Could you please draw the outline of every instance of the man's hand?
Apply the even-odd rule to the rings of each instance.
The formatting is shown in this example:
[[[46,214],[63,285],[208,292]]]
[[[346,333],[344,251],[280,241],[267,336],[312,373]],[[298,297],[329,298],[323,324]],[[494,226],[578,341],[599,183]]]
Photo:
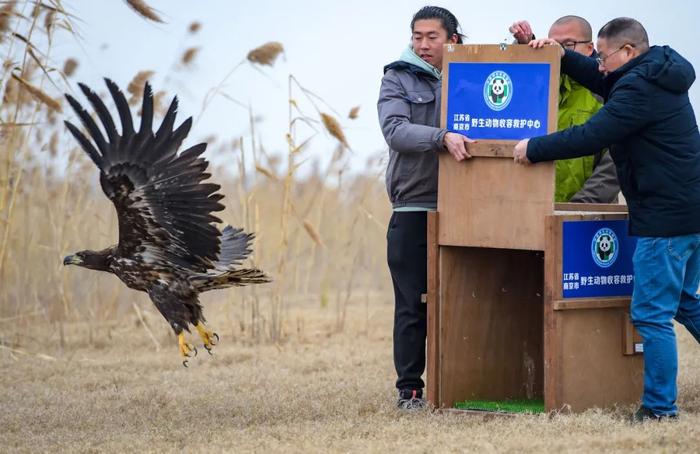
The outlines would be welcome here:
[[[522,44],[526,44],[530,42],[534,37],[530,24],[526,20],[522,20],[513,23],[509,28],[510,33],[514,36],[518,43]]]
[[[443,138],[443,143],[445,147],[454,158],[458,162],[472,157],[468,150],[468,144],[476,143],[476,141],[457,133],[447,132]]]
[[[520,164],[527,165],[532,164],[527,157],[527,147],[530,139],[522,139],[515,147],[513,153],[514,158],[514,162]]]
[[[538,48],[542,48],[546,46],[558,46],[560,52],[560,56],[563,57],[565,53],[564,49],[560,43],[553,39],[549,38],[541,38],[543,39],[532,40],[528,45],[533,48],[537,49]]]

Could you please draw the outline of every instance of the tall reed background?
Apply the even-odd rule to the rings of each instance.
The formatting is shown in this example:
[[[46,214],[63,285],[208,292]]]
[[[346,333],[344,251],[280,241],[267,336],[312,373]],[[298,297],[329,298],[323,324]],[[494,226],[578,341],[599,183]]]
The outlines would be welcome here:
[[[76,250],[103,248],[118,241],[115,209],[99,189],[97,169],[68,134],[62,121],[73,116],[61,94],[75,91],[77,81],[72,77],[80,62],[74,59],[59,62],[52,59],[52,46],[61,40],[78,39],[73,28],[80,12],[68,13],[60,0],[28,1],[0,1],[0,50],[2,57],[0,124],[0,345],[18,351],[35,342],[65,343],[65,330],[77,324],[84,326],[86,343],[98,343],[95,330],[108,331],[128,322],[143,326],[154,341],[168,329],[145,295],[126,288],[115,276],[61,267],[63,256]],[[252,261],[273,276],[274,284],[208,294],[202,299],[207,308],[225,301],[228,308],[224,329],[251,342],[281,342],[304,327],[303,319],[290,317],[290,309],[299,304],[312,304],[320,311],[333,311],[336,331],[344,330],[348,304],[369,304],[370,298],[388,291],[390,283],[385,269],[384,238],[388,207],[382,181],[382,155],[369,161],[363,174],[349,173],[352,138],[343,127],[358,116],[359,106],[341,115],[290,73],[287,90],[288,122],[286,133],[288,148],[277,154],[264,149],[257,127],[256,105],[249,106],[249,132],[244,136],[212,137],[205,156],[215,163],[212,180],[222,185],[227,210],[220,214],[224,221],[257,233]],[[203,112],[215,96],[234,97],[221,87],[244,64],[275,72],[275,62],[284,52],[283,43],[270,42],[250,51],[203,100]],[[134,78],[126,88],[133,113],[138,111],[144,83],[155,73],[134,67]],[[173,63],[171,71],[193,71],[199,47],[183,47],[180,60]],[[162,114],[175,94],[166,85],[154,86],[157,110]],[[319,142],[333,151],[329,162],[321,165],[306,148]],[[160,21],[159,15],[144,2],[130,0],[126,3],[147,20]],[[42,325],[42,336],[27,335],[28,326]],[[194,135],[201,112],[180,112],[180,119],[195,115]],[[184,33],[195,35],[203,25],[194,21]],[[110,107],[112,101],[101,87],[94,87]]]
[[[222,340],[213,357],[196,358],[191,369],[182,368],[172,332],[145,294],[129,290],[113,275],[62,266],[63,255],[85,248],[98,249],[117,242],[115,210],[99,189],[98,171],[66,131],[61,121],[73,117],[61,94],[74,93],[81,62],[76,59],[54,61],[53,52],[64,40],[80,39],[74,29],[84,2],[64,0],[0,1],[0,52],[3,64],[0,85],[0,361],[0,442],[3,452],[67,451],[92,452],[183,452],[209,450],[227,452],[383,452],[399,449],[403,452],[695,452],[700,438],[700,359],[695,341],[685,330],[679,330],[679,404],[683,411],[680,421],[632,427],[626,422],[631,407],[572,415],[558,413],[497,418],[428,411],[406,413],[395,410],[395,374],[391,358],[393,306],[385,257],[385,227],[390,211],[381,178],[384,152],[367,163],[364,173],[351,173],[353,119],[374,109],[330,106],[292,73],[278,102],[288,113],[287,125],[275,133],[287,138],[285,150],[267,150],[256,105],[240,105],[230,83],[244,68],[263,78],[279,74],[285,43],[265,42],[237,60],[203,100],[201,112],[180,112],[180,121],[192,114],[196,123],[185,146],[194,144],[204,125],[197,122],[215,99],[225,98],[233,109],[245,108],[249,115],[244,136],[217,135],[208,139],[207,157],[216,164],[210,170],[225,195],[224,221],[257,233],[252,261],[274,277],[273,284],[204,294],[205,315]],[[132,81],[118,80],[137,113],[143,84],[151,78],[161,114],[181,86],[174,82],[192,76],[204,45],[197,34],[205,25],[194,21],[182,30],[184,43],[168,74],[153,73],[149,68],[134,68]],[[161,22],[159,13],[141,0],[124,0],[143,20]],[[317,160],[311,149],[324,148],[330,160]],[[105,88],[93,86],[110,106]]]

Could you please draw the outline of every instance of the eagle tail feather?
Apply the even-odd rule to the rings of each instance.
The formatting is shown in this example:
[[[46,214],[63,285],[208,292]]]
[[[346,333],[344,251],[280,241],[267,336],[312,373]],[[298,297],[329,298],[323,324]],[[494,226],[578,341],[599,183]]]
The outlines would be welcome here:
[[[270,277],[265,274],[262,270],[252,268],[250,269],[242,269],[228,270],[216,275],[208,274],[201,274],[191,279],[200,293],[206,291],[218,289],[223,289],[231,287],[239,287],[248,285],[268,283],[272,281]]]

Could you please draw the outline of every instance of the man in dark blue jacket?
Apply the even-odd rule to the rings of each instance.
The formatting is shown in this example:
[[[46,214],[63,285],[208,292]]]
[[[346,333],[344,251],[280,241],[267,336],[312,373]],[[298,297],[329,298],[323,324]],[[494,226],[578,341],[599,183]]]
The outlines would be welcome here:
[[[607,23],[598,34],[597,48],[599,56],[596,61],[562,49],[562,71],[605,99],[605,106],[585,124],[552,134],[521,141],[514,149],[514,161],[525,164],[577,157],[610,146],[620,185],[628,205],[630,221],[630,235],[640,236],[633,260],[635,276],[631,312],[633,323],[644,339],[645,375],[642,405],[633,418],[637,421],[677,416],[676,398],[677,354],[673,318],[684,324],[700,343],[700,296],[698,292],[700,277],[700,137],[696,120],[687,92],[696,76],[690,63],[668,46],[649,46],[647,32],[637,20],[620,17]],[[557,44],[546,39],[530,42],[533,48]]]

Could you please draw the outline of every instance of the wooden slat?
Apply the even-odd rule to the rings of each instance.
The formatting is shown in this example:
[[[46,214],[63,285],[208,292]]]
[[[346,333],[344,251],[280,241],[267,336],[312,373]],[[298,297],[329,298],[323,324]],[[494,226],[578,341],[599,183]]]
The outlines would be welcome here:
[[[622,213],[627,213],[628,209],[627,205],[615,204],[604,204],[582,203],[557,203],[553,206],[555,211],[568,212],[566,211],[579,212]]]
[[[584,298],[560,299],[552,301],[552,309],[556,311],[571,310],[601,309],[612,308],[629,308],[631,299],[628,297],[602,297],[598,298]]]
[[[560,409],[559,400],[561,393],[561,384],[557,378],[561,375],[560,364],[560,344],[561,340],[558,314],[553,311],[552,301],[561,297],[562,293],[561,284],[562,231],[560,221],[554,216],[546,216],[545,221],[545,258],[544,271],[545,275],[544,292],[543,354],[544,358],[544,391],[545,411]]]
[[[438,231],[438,213],[432,211],[428,214],[427,231],[427,253],[428,257],[427,288],[428,292],[427,323],[427,358],[426,385],[427,399],[433,406],[438,406],[440,386],[439,365],[440,302],[439,297],[439,248],[437,235]]]
[[[624,355],[638,355],[643,353],[636,350],[634,345],[642,344],[643,340],[633,325],[631,320],[630,313],[626,311],[622,315],[622,343],[623,341],[622,350]]]
[[[505,144],[501,142],[487,140],[483,140],[474,144],[470,144],[468,148],[469,153],[474,157],[512,158],[514,146],[510,143]]]

